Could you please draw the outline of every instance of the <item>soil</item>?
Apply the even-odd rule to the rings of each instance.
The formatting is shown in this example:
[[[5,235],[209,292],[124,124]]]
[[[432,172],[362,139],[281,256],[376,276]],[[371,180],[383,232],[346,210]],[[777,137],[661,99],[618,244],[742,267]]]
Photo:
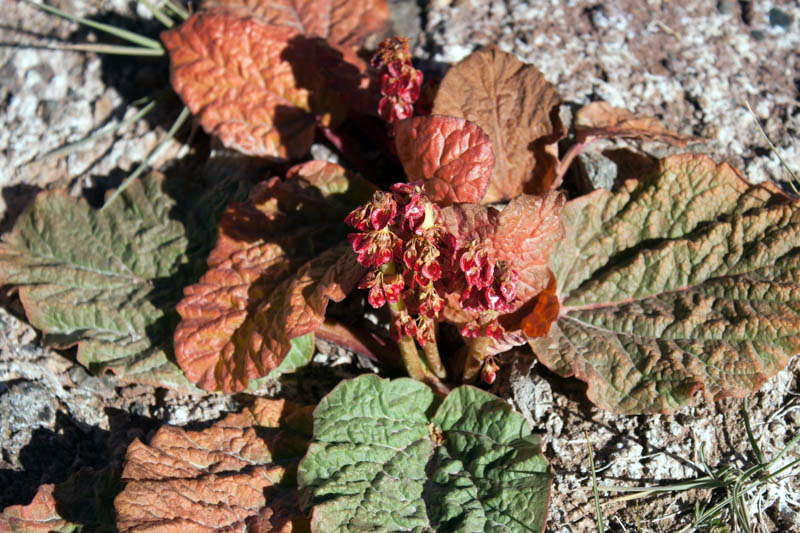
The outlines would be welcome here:
[[[495,43],[538,67],[564,98],[563,115],[590,101],[603,100],[635,112],[657,116],[671,129],[709,139],[695,149],[737,166],[753,181],[787,179],[776,154],[770,151],[743,102],[747,101],[787,163],[800,170],[800,5],[795,1],[673,1],[663,0],[604,2],[569,0],[551,2],[472,0],[395,1],[391,2],[396,28],[415,38],[415,52],[427,74],[439,72],[477,48]],[[111,57],[49,49],[60,43],[100,39],[96,34],[18,1],[0,4],[0,103],[0,231],[6,231],[38,190],[60,187],[95,200],[129,173],[160,140],[177,114],[178,102],[168,95],[156,112],[70,154],[45,157],[47,152],[133,117],[132,102],[168,85],[164,60]],[[0,507],[29,502],[39,483],[62,481],[79,469],[119,462],[128,443],[164,424],[200,424],[239,408],[243,397],[193,396],[121,382],[113,376],[91,376],[76,362],[72,351],[58,352],[43,346],[13,293],[6,293],[0,311]],[[599,485],[659,485],[701,476],[700,452],[711,467],[747,468],[755,459],[747,440],[740,399],[707,403],[700,397],[674,415],[618,416],[597,409],[586,400],[584,384],[552,375],[526,350],[510,353],[493,390],[510,401],[541,435],[555,473],[548,531],[577,533],[597,530],[587,438],[592,445]],[[724,493],[696,490],[613,503],[614,494],[600,493],[606,526],[611,531],[673,531],[691,523],[695,503],[717,503]],[[746,413],[766,457],[773,457],[800,429],[798,363],[797,358],[750,399]],[[324,345],[311,368],[269,387],[269,393],[310,402],[362,367],[348,354]],[[800,531],[800,476],[791,475],[763,486],[749,515],[767,531]],[[156,36],[159,26],[146,10],[124,0],[58,0],[50,3],[64,10]],[[596,185],[607,186],[615,164],[602,156],[580,161]],[[188,131],[169,145],[153,166],[200,151],[183,147]],[[649,144],[643,147],[657,157],[677,150]],[[783,456],[782,465],[798,458],[800,447]]]

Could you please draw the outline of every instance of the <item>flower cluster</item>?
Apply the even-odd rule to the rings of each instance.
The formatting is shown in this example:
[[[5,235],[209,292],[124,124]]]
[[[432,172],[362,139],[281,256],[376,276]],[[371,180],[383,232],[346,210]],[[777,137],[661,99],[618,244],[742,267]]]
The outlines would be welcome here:
[[[378,72],[378,78],[381,92],[383,96],[379,103],[378,113],[388,124],[393,124],[398,121],[412,116],[414,111],[414,104],[419,98],[423,79],[422,72],[413,67],[407,38],[403,37],[386,38],[379,46],[378,50],[370,63]]]
[[[515,270],[509,268],[505,262],[493,260],[485,246],[478,241],[473,241],[459,250],[458,265],[462,276],[459,280],[461,287],[460,305],[465,310],[479,313],[478,318],[472,320],[463,327],[461,332],[464,337],[476,337],[482,334],[494,338],[499,338],[503,331],[497,320],[497,314],[511,312],[514,307],[518,274]]]
[[[345,221],[360,232],[348,235],[359,262],[371,269],[360,282],[359,288],[368,290],[368,302],[377,309],[387,303],[396,304],[392,331],[397,339],[405,335],[415,337],[422,346],[434,338],[434,320],[439,319],[444,306],[444,280],[445,268],[450,266],[442,252],[453,250],[454,238],[443,229],[440,208],[429,200],[420,187],[412,184],[395,184],[390,192],[376,192],[371,201],[350,213]]]
[[[388,303],[394,305],[392,332],[397,337],[412,336],[423,346],[434,338],[434,321],[440,319],[447,295],[458,294],[461,307],[476,316],[461,330],[464,337],[488,336],[498,338],[504,331],[497,321],[499,314],[513,311],[518,273],[503,262],[494,260],[485,245],[475,239],[457,250],[455,238],[444,229],[440,208],[427,197],[419,186],[412,184],[396,184],[387,192],[376,192],[371,201],[350,213],[344,221],[359,231],[347,236],[360,263],[370,269],[358,286],[368,291],[368,302],[377,309]]]

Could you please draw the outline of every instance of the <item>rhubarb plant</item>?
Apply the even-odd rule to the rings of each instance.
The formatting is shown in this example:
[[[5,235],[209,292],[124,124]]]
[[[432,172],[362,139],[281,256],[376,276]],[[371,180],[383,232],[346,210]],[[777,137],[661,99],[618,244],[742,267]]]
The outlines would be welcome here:
[[[78,345],[78,360],[95,372],[112,371],[125,380],[227,393],[258,392],[262,382],[299,369],[311,360],[318,339],[374,360],[380,369],[400,367],[411,379],[386,380],[370,374],[340,384],[314,408],[263,399],[204,430],[162,429],[150,441],[131,444],[123,470],[108,474],[115,496],[116,527],[124,532],[158,527],[210,531],[543,531],[552,474],[530,427],[506,403],[471,384],[493,384],[511,347],[529,348],[552,371],[587,382],[589,399],[602,408],[623,413],[670,412],[688,403],[699,389],[710,399],[751,394],[800,351],[800,215],[796,202],[771,185],[752,185],[736,170],[702,155],[675,155],[648,166],[620,167],[616,189],[580,194],[571,173],[578,156],[600,138],[663,142],[680,147],[699,139],[665,129],[658,121],[598,102],[586,105],[566,127],[559,118],[560,97],[541,72],[495,47],[477,51],[449,69],[443,79],[427,79],[414,65],[407,38],[386,36],[387,4],[380,0],[327,0],[323,2],[208,0],[185,23],[161,35],[171,61],[171,82],[199,125],[226,146],[271,163],[265,180],[176,195],[173,181],[156,174],[137,182],[100,210],[56,192],[42,193],[0,245],[0,282],[16,286],[30,321],[56,346]],[[55,504],[61,486],[45,485],[30,505],[11,508],[0,517],[0,528],[80,527]],[[339,162],[306,159],[314,141],[327,144]],[[88,237],[97,245],[90,254],[76,252]]]

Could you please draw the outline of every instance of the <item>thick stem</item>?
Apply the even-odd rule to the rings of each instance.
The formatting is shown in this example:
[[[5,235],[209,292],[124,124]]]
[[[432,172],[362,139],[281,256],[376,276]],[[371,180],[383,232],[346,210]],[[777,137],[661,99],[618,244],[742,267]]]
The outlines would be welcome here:
[[[397,343],[403,363],[410,377],[420,381],[425,381],[427,373],[424,368],[417,349],[415,339],[405,334]],[[396,303],[389,304],[390,313],[393,321],[399,317],[401,313],[405,308],[404,300],[401,296]],[[385,274],[392,275],[396,273],[396,268],[394,262],[390,261],[379,268]]]
[[[426,381],[426,373],[419,355],[414,339],[409,336],[403,336],[398,342],[398,346],[402,359],[404,365],[410,377],[420,381]]]
[[[463,382],[468,383],[474,380],[480,370],[487,353],[491,340],[488,336],[483,336],[474,339],[469,343],[464,366],[463,377]]]
[[[433,340],[426,343],[423,347],[427,362],[429,367],[438,378],[445,379],[447,375],[446,369],[441,360],[438,348],[439,332],[438,320],[434,320],[433,331]]]

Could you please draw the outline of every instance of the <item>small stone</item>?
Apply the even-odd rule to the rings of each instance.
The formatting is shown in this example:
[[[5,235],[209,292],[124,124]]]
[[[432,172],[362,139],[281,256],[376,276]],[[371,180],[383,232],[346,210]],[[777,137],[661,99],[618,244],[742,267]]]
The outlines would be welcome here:
[[[764,32],[759,30],[752,30],[750,34],[753,39],[757,41],[760,41],[764,40],[765,36]]]
[[[731,14],[733,12],[733,8],[736,3],[732,0],[720,0],[717,4],[717,9],[720,14],[727,15]]]
[[[783,29],[787,29],[791,25],[793,21],[793,17],[792,16],[777,8],[773,8],[768,12],[769,22],[770,26],[775,27],[779,27]]]

